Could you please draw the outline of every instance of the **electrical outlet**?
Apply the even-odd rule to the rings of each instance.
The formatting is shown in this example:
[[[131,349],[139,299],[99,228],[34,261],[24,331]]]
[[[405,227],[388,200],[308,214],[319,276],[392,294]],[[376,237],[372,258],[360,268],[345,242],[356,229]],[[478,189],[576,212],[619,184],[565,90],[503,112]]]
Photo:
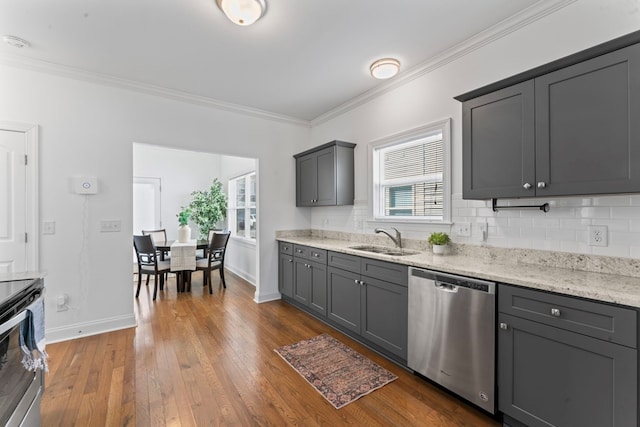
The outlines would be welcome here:
[[[591,246],[608,246],[608,240],[607,235],[608,233],[607,226],[588,226],[588,244]]]
[[[461,222],[455,224],[455,229],[458,236],[466,237],[470,237],[471,235],[471,224],[467,222]]]
[[[481,240],[484,241],[486,241],[488,234],[488,224],[485,220],[485,222],[481,222],[477,223],[477,226],[481,236]]]

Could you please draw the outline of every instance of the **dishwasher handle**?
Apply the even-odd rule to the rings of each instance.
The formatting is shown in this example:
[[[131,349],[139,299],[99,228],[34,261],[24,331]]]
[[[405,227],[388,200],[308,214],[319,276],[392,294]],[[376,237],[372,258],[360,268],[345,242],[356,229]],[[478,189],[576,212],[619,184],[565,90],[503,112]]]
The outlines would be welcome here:
[[[446,292],[457,293],[458,291],[458,286],[448,283],[441,282],[436,280],[435,282],[435,286],[438,290]]]

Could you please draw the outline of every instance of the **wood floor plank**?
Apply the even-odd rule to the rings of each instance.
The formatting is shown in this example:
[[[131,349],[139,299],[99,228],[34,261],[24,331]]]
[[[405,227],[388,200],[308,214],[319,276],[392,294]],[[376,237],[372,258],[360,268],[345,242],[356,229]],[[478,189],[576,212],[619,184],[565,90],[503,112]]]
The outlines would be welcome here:
[[[50,366],[41,408],[43,426],[226,426],[425,426],[456,426],[495,427],[500,424],[494,419],[314,318],[281,301],[258,304],[253,302],[254,287],[232,274],[226,273],[228,289],[221,288],[214,278],[214,294],[202,287],[201,275],[194,275],[191,293],[176,293],[175,278],[170,279],[156,301],[152,300],[153,282],[143,288],[134,305],[138,326],[134,328],[49,345]],[[337,411],[278,355],[273,349],[323,333],[328,333],[398,376],[397,380]]]

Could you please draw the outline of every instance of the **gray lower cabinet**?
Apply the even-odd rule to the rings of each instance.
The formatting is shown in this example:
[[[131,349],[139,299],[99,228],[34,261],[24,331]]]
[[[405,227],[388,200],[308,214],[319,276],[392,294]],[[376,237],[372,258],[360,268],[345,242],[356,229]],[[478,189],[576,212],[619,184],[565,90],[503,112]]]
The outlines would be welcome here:
[[[325,317],[327,313],[327,278],[326,251],[306,246],[292,244],[284,242],[279,242],[279,289],[282,295],[290,298]]]
[[[284,295],[289,297],[293,297],[294,287],[294,267],[293,256],[285,253],[279,253],[279,291]]]
[[[466,100],[463,104],[463,199],[470,199],[624,193],[640,191],[640,108],[640,44],[636,44],[540,75],[534,78],[470,99],[462,95],[457,98]]]
[[[328,318],[333,322],[359,335],[369,342],[398,357],[402,360],[407,360],[407,311],[408,307],[407,276],[408,272],[406,266],[334,252],[328,252]]]
[[[354,201],[354,148],[356,144],[340,141],[331,142],[295,155],[296,163],[296,206],[323,206],[352,205]]]
[[[636,310],[505,285],[499,285],[498,377],[499,409],[505,416],[505,424],[513,426],[581,426],[608,427],[638,426],[638,371]]]
[[[294,294],[293,296],[295,300],[324,315],[327,313],[327,266],[320,263],[311,261],[304,259],[294,258]]]

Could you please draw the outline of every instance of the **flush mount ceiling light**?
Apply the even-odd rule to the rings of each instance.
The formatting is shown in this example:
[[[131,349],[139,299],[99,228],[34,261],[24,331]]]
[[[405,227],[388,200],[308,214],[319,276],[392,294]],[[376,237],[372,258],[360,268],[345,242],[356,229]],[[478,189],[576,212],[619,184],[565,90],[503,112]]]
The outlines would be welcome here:
[[[394,76],[399,72],[400,66],[400,62],[393,58],[383,58],[372,63],[370,67],[370,71],[372,76],[377,79],[386,79],[390,78]]]
[[[15,36],[9,35],[4,35],[3,37],[3,41],[9,45],[15,47],[20,48],[29,47],[30,43],[27,41],[21,38]]]
[[[238,25],[245,26],[251,25],[263,16],[266,11],[266,4],[265,0],[216,0],[218,6],[231,21]]]

